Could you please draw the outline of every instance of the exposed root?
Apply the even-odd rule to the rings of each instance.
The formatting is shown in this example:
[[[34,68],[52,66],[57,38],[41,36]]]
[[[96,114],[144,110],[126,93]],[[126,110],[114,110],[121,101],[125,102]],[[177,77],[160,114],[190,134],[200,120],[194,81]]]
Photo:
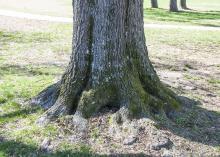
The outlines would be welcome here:
[[[37,124],[41,125],[45,125],[49,123],[50,121],[54,120],[59,117],[66,115],[68,115],[67,109],[65,104],[64,106],[60,101],[59,98],[54,105],[50,108],[37,120]]]
[[[129,115],[129,109],[128,108],[124,106],[125,107],[121,107],[120,110],[115,113],[112,118],[114,122],[118,123],[116,124],[121,124],[125,122],[130,120]]]
[[[107,83],[92,89],[85,89],[82,93],[78,99],[74,113],[69,113],[68,105],[64,103],[61,96],[55,99],[56,100],[55,104],[51,106],[39,120],[38,123],[43,124],[47,123],[52,120],[56,119],[58,117],[71,114],[78,115],[83,118],[88,118],[97,113],[102,107],[109,106],[120,108],[115,114],[114,119],[118,124],[123,123],[132,119],[133,118],[150,117],[154,114],[158,114],[165,115],[180,105],[174,93],[163,85],[160,81],[154,87],[155,91],[149,91],[147,85],[143,87],[143,82],[139,78],[134,75],[125,75],[131,77],[126,77],[119,81],[116,88],[112,83]],[[55,84],[45,90],[39,94],[38,102],[43,103],[39,105],[46,107],[47,104],[52,104],[51,100],[53,101],[55,100],[51,99],[55,97],[54,90],[58,89],[59,85]],[[45,101],[48,96],[49,100]],[[122,84],[121,81],[125,81]],[[71,99],[75,99],[74,97]]]
[[[65,127],[61,129],[67,129],[71,132],[73,133],[73,132],[78,134],[78,135],[82,134],[80,135],[85,135],[86,132],[87,134],[88,128],[88,123],[89,123],[87,119],[83,118],[81,113],[79,112],[77,112],[73,115],[69,115],[62,117],[56,122],[60,123],[58,124],[63,126],[61,127]]]
[[[111,12],[108,13],[100,7],[96,7],[90,2],[82,3],[82,1],[77,1],[74,5],[74,12],[77,18],[74,18],[73,52],[71,57],[71,61],[61,81],[56,84],[49,87],[43,91],[36,97],[32,100],[31,104],[37,104],[48,110],[40,119],[41,123],[65,115],[79,115],[83,118],[88,118],[96,114],[102,107],[109,106],[120,108],[116,115],[116,121],[120,122],[124,122],[130,119],[150,116],[151,114],[168,112],[178,107],[179,105],[177,98],[174,93],[167,89],[160,81],[148,57],[145,41],[144,30],[143,26],[142,1],[124,2],[120,2],[118,6],[116,1],[107,1],[103,5],[109,7],[114,5],[113,9],[106,9]],[[97,13],[103,13],[102,19],[96,18]],[[126,6],[126,11],[121,10],[121,6]],[[106,19],[113,22],[106,22]]]
[[[36,105],[40,106],[45,109],[48,109],[54,105],[59,95],[61,82],[60,81],[48,87],[42,91],[35,97],[30,100],[30,104],[32,105]]]
[[[106,85],[102,85],[101,87],[93,88],[95,89],[84,90],[80,96],[77,101],[77,106],[71,114],[70,112],[68,106],[62,98],[62,96],[59,96],[56,101],[54,105],[50,107],[38,121],[37,120],[38,124],[47,124],[48,122],[53,120],[59,117],[72,114],[74,115],[78,114],[77,115],[84,118],[88,118],[97,113],[101,108],[109,105],[115,107],[116,102],[117,98],[117,92],[115,87],[113,86],[107,85],[107,82]],[[72,97],[72,99],[77,99],[73,97]]]

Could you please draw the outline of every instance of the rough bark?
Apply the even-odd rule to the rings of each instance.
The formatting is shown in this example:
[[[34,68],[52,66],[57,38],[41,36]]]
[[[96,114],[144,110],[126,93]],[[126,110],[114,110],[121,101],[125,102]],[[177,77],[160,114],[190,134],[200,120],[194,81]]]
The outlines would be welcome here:
[[[158,1],[156,0],[151,0],[151,4],[152,8],[158,8]]]
[[[180,0],[180,4],[182,9],[189,9],[187,7],[186,0]]]
[[[170,0],[170,11],[173,12],[178,12],[177,0]]]
[[[179,106],[177,99],[175,94],[164,86],[160,81],[148,57],[147,49],[145,42],[143,15],[143,0],[75,0],[73,6],[74,10],[73,25],[73,34],[72,53],[68,67],[60,82],[50,87],[42,92],[32,101],[43,106],[50,107],[43,116],[42,120],[55,118],[63,115],[74,114],[84,118],[88,118],[98,112],[104,106],[116,107],[120,110],[116,113],[121,120],[135,117],[146,116],[152,113],[162,113],[167,112]]]

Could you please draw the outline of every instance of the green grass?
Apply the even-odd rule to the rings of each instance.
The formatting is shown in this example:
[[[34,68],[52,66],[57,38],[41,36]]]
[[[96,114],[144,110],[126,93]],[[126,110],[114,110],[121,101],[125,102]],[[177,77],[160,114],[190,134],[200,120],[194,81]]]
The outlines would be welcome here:
[[[205,46],[216,45],[216,46],[220,44],[220,32],[218,31],[201,31],[191,30],[173,29],[149,29],[145,30],[147,41],[148,39],[154,43],[158,43],[158,42],[169,45],[183,47],[189,45],[194,45],[199,47],[199,45]],[[156,39],[157,40],[152,40],[152,39]]]
[[[212,78],[213,79],[209,79],[208,81],[211,85],[212,84],[220,85],[220,79],[216,79]]]
[[[71,17],[72,15],[72,9],[71,0],[61,0],[63,1],[57,0],[47,0],[46,2],[42,0],[20,0],[19,3],[15,3],[18,1],[14,0],[9,0],[5,1],[0,1],[0,9],[6,9],[19,11],[45,15],[60,16]],[[189,8],[196,10],[204,10],[208,11],[215,10],[215,11],[220,10],[220,4],[219,0],[189,0],[187,1]],[[158,0],[159,7],[161,8],[165,8],[167,9],[169,5],[169,0]],[[144,8],[150,8],[150,0],[144,0]],[[40,5],[43,3],[45,5]]]
[[[55,78],[63,73],[67,60],[60,60],[59,56],[65,56],[69,57],[71,50],[71,45],[72,29],[71,25],[62,24],[58,25],[55,24],[40,32],[36,31],[26,32],[10,32],[0,29],[0,51],[3,55],[0,59],[0,137],[6,137],[0,144],[0,156],[7,156],[11,155],[18,156],[45,156],[43,152],[38,149],[43,139],[48,137],[53,139],[57,137],[59,131],[56,125],[50,125],[45,128],[40,127],[35,124],[35,122],[39,116],[43,113],[42,109],[34,108],[24,105],[24,103],[43,89],[57,80]],[[189,49],[194,46],[199,47],[204,47],[209,49],[211,44],[213,47],[217,47],[220,43],[220,32],[206,31],[172,30],[146,29],[147,44],[152,44],[156,46],[165,45],[181,48]],[[67,156],[68,154],[74,156],[84,156],[93,151],[86,145],[74,145],[65,140],[60,143],[56,152],[48,154],[46,156]],[[184,119],[177,119],[177,123],[181,125],[188,125],[188,121]],[[192,64],[184,64],[186,69],[192,69]],[[92,134],[94,138],[99,136],[96,129]],[[53,58],[59,58],[56,60],[62,63],[62,64],[54,62]],[[210,84],[216,84],[216,80],[210,80]],[[49,52],[52,56],[45,58]],[[25,56],[30,53],[29,57]]]
[[[183,24],[181,23],[188,24],[208,26],[220,26],[220,4],[219,0],[191,0],[187,1],[188,5],[192,10],[184,11],[177,13],[171,13],[168,11],[169,0],[158,0],[158,4],[161,9],[150,9],[150,0],[144,0],[144,9],[145,21],[149,23],[164,23]],[[0,1],[0,9],[6,9],[25,12],[30,13],[38,14],[55,16],[72,17],[72,7],[71,0],[49,0],[46,2],[42,0],[20,0],[19,3],[16,3],[16,0],[10,0],[6,1]],[[40,5],[43,3],[45,5]]]
[[[204,12],[198,11],[189,11],[171,12],[167,11],[169,10],[163,9],[152,9],[148,8],[144,10],[144,12],[145,22],[150,23],[165,23],[182,24],[199,25],[203,26],[207,26],[220,27],[220,11],[208,11]]]
[[[197,10],[201,10],[205,11],[203,10],[209,11],[216,10],[214,11],[220,10],[220,4],[219,0],[188,0],[187,3],[187,4],[190,9]],[[159,8],[163,8],[168,9],[169,7],[169,0],[158,0]],[[151,7],[150,4],[150,0],[144,0],[144,6],[145,8],[149,8]],[[178,4],[179,6],[179,3]]]
[[[42,74],[43,75],[35,74],[28,76],[30,74],[17,71],[17,73],[13,72],[5,72],[3,77],[1,79],[5,82],[0,84],[1,101],[0,102],[0,126],[8,126],[5,128],[0,130],[0,137],[5,137],[10,138],[0,143],[0,156],[35,156],[66,156],[70,154],[78,156],[83,156],[84,154],[88,154],[90,150],[88,146],[79,145],[74,147],[70,143],[63,143],[59,144],[59,151],[45,155],[45,152],[39,150],[39,146],[44,139],[47,138],[53,139],[57,137],[59,132],[57,126],[52,124],[45,127],[40,127],[35,123],[39,116],[43,114],[43,110],[37,107],[33,107],[23,104],[24,101],[28,100],[35,95],[44,88],[53,82],[54,76],[50,73],[46,75]],[[65,146],[68,144],[69,147]],[[47,68],[48,71],[51,70]]]
[[[59,57],[64,56],[69,56],[71,50],[72,26],[67,24],[55,24],[41,31],[10,31],[0,30],[0,137],[4,137],[3,141],[0,139],[0,157],[13,156],[68,156],[91,156],[92,151],[88,145],[74,145],[65,140],[58,144],[58,149],[54,152],[46,154],[39,149],[41,143],[46,137],[55,140],[59,133],[57,125],[49,125],[44,128],[39,126],[35,123],[38,118],[44,111],[37,107],[32,107],[24,105],[24,103],[43,89],[57,80],[57,76],[59,77],[63,72],[67,61]],[[184,24],[210,26],[220,26],[220,4],[219,0],[203,0],[202,2],[198,0],[192,0],[188,1],[188,6],[193,9],[199,9],[204,11],[191,11],[175,13],[171,13],[167,11],[168,0],[159,0],[159,4],[162,9],[149,9],[149,1],[145,1],[144,17],[146,22],[151,23]],[[201,50],[206,49],[206,52],[211,53],[212,48],[216,48],[216,54],[220,44],[220,32],[212,31],[180,30],[182,29],[146,29],[147,44],[155,46],[150,48],[149,54],[155,59],[154,51],[160,51],[159,47],[164,45],[176,48],[173,50],[181,49],[189,51],[193,49]],[[29,0],[23,0],[19,3],[16,3],[16,0],[0,1],[0,9],[13,9],[19,11],[56,16],[72,17],[71,0],[60,1],[56,0],[48,0],[51,6],[46,5],[42,6],[32,5],[43,1]],[[183,117],[179,117],[175,122],[178,126],[190,127],[195,125],[191,121],[195,117],[194,113],[190,113]],[[215,78],[208,78],[206,82],[211,86],[219,85],[219,80]],[[192,81],[199,81],[201,78],[186,74],[185,79]],[[187,63],[182,67],[188,70],[193,70],[194,66]],[[98,130],[94,130],[91,135],[95,138],[99,136]],[[162,62],[166,57],[157,55]],[[175,52],[167,52],[167,55],[174,55]],[[176,57],[170,57],[169,61],[176,60]],[[190,54],[190,57],[197,54]],[[50,59],[58,58],[55,61]],[[213,56],[217,56],[215,53]]]
[[[57,126],[52,124],[45,127],[41,127],[36,124],[36,120],[42,115],[44,111],[38,107],[31,107],[26,102],[46,87],[54,82],[56,77],[61,75],[65,67],[55,63],[41,56],[45,55],[49,52],[53,53],[52,60],[55,54],[55,56],[59,57],[61,52],[64,55],[69,55],[71,47],[71,34],[72,30],[70,25],[53,25],[52,29],[51,26],[43,32],[34,31],[30,32],[9,32],[4,30],[0,30],[0,52],[4,54],[0,61],[0,138],[4,136],[3,143],[0,139],[0,157],[13,156],[59,156],[84,156],[90,154],[90,148],[86,145],[75,145],[65,141],[61,142],[57,151],[50,153],[46,153],[39,149],[41,143],[45,138],[49,138],[55,140],[58,135],[59,131]],[[26,52],[35,58],[26,60],[26,55],[22,54]],[[46,60],[45,64],[39,64],[38,61],[43,61]],[[16,58],[11,59],[12,55]]]
[[[45,42],[50,42],[54,39],[53,34],[44,32],[30,32],[26,33],[16,32],[6,32],[0,31],[0,42],[5,43],[5,42],[22,43],[29,43],[36,42],[40,43]]]
[[[84,157],[99,156],[97,155],[93,155],[90,153],[90,149],[86,146],[82,145],[81,146],[77,145],[73,147],[73,145],[72,144],[70,149],[68,146],[69,145],[64,144],[60,147],[63,148],[59,151],[48,153],[40,151],[37,147],[36,144],[30,143],[23,143],[15,141],[5,141],[4,143],[0,143],[0,157],[17,156],[28,157],[32,156],[43,157],[65,157],[69,156],[80,157]],[[99,155],[100,157],[102,156],[100,155]]]
[[[67,17],[71,17],[72,15],[72,1],[70,0],[46,0],[48,1],[40,0],[19,0],[19,2],[18,4],[16,0],[10,0],[6,1],[0,1],[0,9],[3,9],[16,11],[29,13],[46,15],[55,16]]]
[[[188,7],[192,10],[183,10],[185,11],[180,10],[180,12],[170,12],[168,11],[169,5],[169,0],[158,0],[159,8],[160,9],[151,9],[150,2],[150,0],[145,0],[144,3],[144,15],[145,19],[144,19],[146,23],[153,23],[166,24],[195,25],[207,26],[220,27],[220,2],[217,0],[201,0],[203,1],[197,0],[189,0],[187,1]]]

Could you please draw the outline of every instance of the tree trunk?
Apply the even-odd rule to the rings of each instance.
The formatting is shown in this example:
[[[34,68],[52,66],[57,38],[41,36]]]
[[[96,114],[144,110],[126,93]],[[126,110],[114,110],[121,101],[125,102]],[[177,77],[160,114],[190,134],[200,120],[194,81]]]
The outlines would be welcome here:
[[[151,4],[152,8],[158,8],[158,1],[156,0],[151,0]]]
[[[170,11],[173,12],[178,12],[177,0],[170,0]]]
[[[180,0],[181,8],[184,9],[188,9],[186,4],[186,0]]]
[[[44,107],[49,108],[43,116],[42,120],[54,118],[63,115],[73,114],[78,115],[84,118],[88,118],[98,112],[101,108],[106,106],[111,107],[116,107],[120,110],[116,111],[122,119],[144,116],[152,113],[167,112],[179,106],[176,96],[173,92],[165,87],[160,81],[148,57],[147,49],[145,42],[143,15],[143,0],[75,0],[73,4],[74,12],[72,53],[70,62],[60,82],[49,87],[33,99],[32,103],[38,104]]]

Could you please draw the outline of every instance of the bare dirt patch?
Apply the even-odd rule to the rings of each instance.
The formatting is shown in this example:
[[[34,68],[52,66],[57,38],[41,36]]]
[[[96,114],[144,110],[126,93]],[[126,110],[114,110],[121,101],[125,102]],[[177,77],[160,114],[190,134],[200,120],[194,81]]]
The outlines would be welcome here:
[[[162,81],[180,95],[187,97],[183,99],[185,106],[178,112],[172,113],[168,119],[155,115],[155,118],[147,117],[127,122],[117,126],[111,119],[115,111],[111,109],[103,109],[103,112],[91,118],[87,121],[87,128],[82,132],[77,132],[71,122],[71,116],[53,123],[58,129],[58,135],[50,138],[38,135],[33,135],[39,147],[37,151],[53,152],[59,149],[61,144],[65,142],[73,145],[78,144],[88,145],[95,154],[110,154],[114,155],[129,154],[141,154],[153,156],[219,156],[220,134],[220,93],[219,76],[220,65],[219,60],[220,48],[217,44],[209,45],[196,45],[187,41],[186,45],[180,46],[161,43],[155,39],[151,39],[148,43],[150,57]],[[51,64],[64,67],[68,63],[69,53],[65,53],[60,50],[54,51],[39,51],[38,46],[42,46],[42,44],[36,44],[32,51],[23,51],[11,57],[11,62],[7,61],[7,65],[13,65],[22,66],[33,65],[38,66]],[[35,21],[17,20],[12,20],[1,16],[0,28],[9,31],[31,31],[39,29],[38,31],[47,30],[49,23],[45,22],[40,23]],[[18,120],[1,126],[1,132],[5,133],[14,130],[29,130],[28,126],[30,122],[24,122],[24,120]],[[6,136],[6,140],[16,140],[12,137]],[[61,44],[58,40],[56,44]]]

